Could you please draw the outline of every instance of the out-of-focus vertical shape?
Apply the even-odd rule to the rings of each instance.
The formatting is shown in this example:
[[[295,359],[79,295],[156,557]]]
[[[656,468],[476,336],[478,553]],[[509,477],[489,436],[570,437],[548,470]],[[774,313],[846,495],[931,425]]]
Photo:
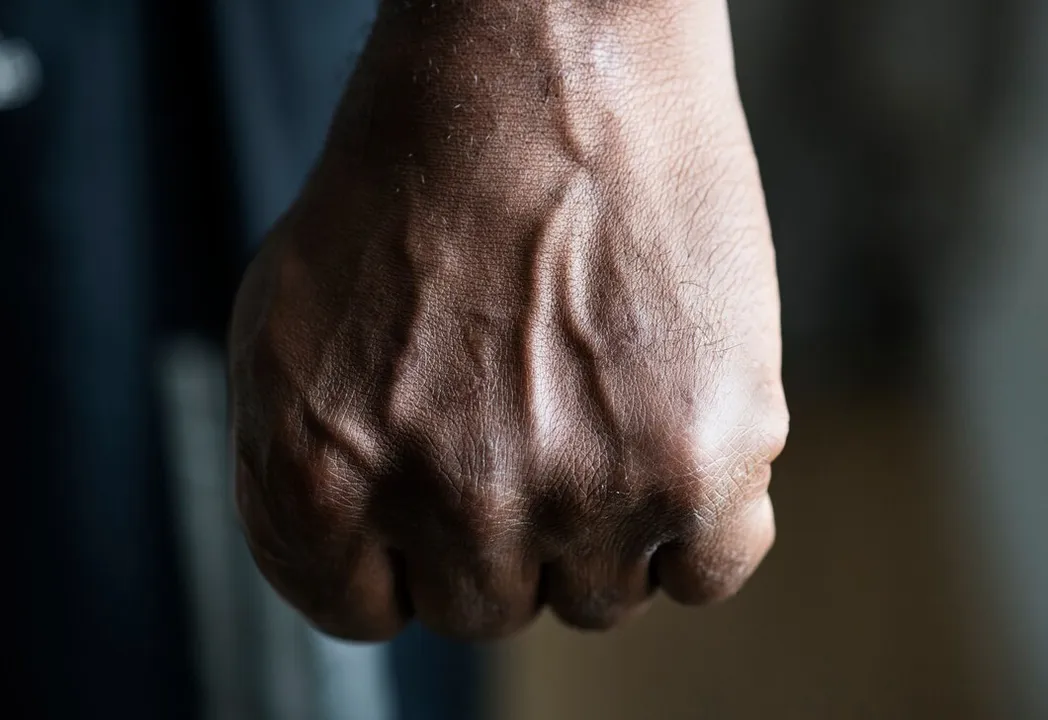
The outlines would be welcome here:
[[[991,131],[985,143],[970,205],[963,208],[971,249],[952,259],[950,281],[939,305],[941,358],[946,366],[951,415],[955,418],[958,489],[968,507],[962,518],[979,545],[969,562],[970,572],[984,578],[981,595],[996,616],[989,619],[988,652],[1004,654],[995,658],[1002,689],[1002,717],[1031,720],[1048,717],[1048,414],[1048,42],[1048,1],[1022,0],[1018,23],[1008,31],[1013,54],[1002,102],[993,109]]]

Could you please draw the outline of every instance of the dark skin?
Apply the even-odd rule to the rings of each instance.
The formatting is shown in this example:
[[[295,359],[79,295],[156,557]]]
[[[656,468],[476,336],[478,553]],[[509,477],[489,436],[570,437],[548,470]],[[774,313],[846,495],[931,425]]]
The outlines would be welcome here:
[[[779,307],[774,258],[759,176],[736,89],[725,0],[387,0],[336,116],[323,156],[295,204],[273,230],[240,289],[231,334],[238,501],[251,550],[268,580],[322,631],[354,640],[390,639],[414,616],[438,632],[466,640],[503,637],[527,625],[546,603],[572,626],[604,630],[639,611],[658,587],[681,603],[702,604],[734,594],[772,546],[775,525],[768,493],[770,465],[784,445],[789,419],[780,380]]]

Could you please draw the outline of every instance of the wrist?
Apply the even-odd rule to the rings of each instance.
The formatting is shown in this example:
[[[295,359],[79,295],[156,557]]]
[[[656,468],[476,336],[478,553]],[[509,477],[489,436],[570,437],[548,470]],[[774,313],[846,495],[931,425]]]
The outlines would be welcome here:
[[[726,0],[383,0],[372,38],[375,45],[395,48],[392,54],[403,60],[416,58],[415,79],[424,82],[455,74],[456,66],[475,60],[471,73],[488,74],[557,74],[565,76],[614,73],[623,63],[661,72],[645,80],[659,82],[674,72],[733,73],[729,25]]]
[[[354,162],[379,169],[408,165],[436,181],[446,167],[462,178],[477,164],[513,162],[534,173],[589,161],[599,152],[679,152],[679,147],[664,143],[654,148],[649,135],[669,123],[695,141],[725,144],[749,139],[723,137],[746,127],[744,122],[725,121],[725,112],[738,113],[726,0],[626,0],[600,3],[577,0],[387,0],[382,6],[374,31],[336,122],[336,131],[346,136]]]

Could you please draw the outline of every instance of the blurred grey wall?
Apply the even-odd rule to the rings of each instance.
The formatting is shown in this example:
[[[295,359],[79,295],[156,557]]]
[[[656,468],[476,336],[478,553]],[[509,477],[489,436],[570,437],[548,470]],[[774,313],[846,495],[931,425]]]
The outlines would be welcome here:
[[[740,83],[765,179],[781,271],[788,387],[842,375],[864,384],[902,379],[937,407],[944,431],[942,476],[934,479],[951,532],[960,607],[964,605],[999,718],[1048,718],[1048,419],[1048,2],[1040,0],[731,0]]]

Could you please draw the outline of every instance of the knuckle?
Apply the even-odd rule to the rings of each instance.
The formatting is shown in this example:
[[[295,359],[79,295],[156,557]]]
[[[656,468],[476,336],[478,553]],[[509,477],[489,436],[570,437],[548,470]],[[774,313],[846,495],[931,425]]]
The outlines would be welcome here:
[[[789,420],[785,412],[770,413],[723,434],[713,443],[697,443],[689,448],[685,466],[692,482],[682,485],[677,497],[681,502],[688,501],[696,505],[696,513],[700,520],[711,521],[743,503],[752,501],[757,493],[765,491],[771,478],[771,464],[781,453],[785,446]]]
[[[751,574],[753,569],[750,563],[742,561],[729,561],[722,557],[699,556],[693,564],[677,558],[668,568],[663,568],[660,577],[661,584],[676,601],[689,605],[704,605],[725,600],[735,595],[742,587]]]
[[[433,630],[462,639],[489,639],[505,634],[512,623],[509,603],[490,596],[477,593],[462,593],[449,601],[443,611],[426,621]]]
[[[606,589],[585,591],[569,597],[559,599],[551,603],[554,611],[561,620],[571,626],[582,630],[601,631],[610,629],[619,624],[627,613],[627,608],[620,593],[611,587]]]
[[[732,378],[717,385],[715,394],[710,396],[694,419],[691,450],[698,465],[714,463],[733,458],[746,458],[752,462],[772,462],[784,448],[789,431],[789,412],[781,382],[776,376],[764,376],[762,370],[762,376],[755,378],[748,375],[742,379]]]
[[[446,569],[436,575],[431,569],[432,561],[425,564],[426,569],[419,569],[423,558],[413,566],[420,571],[413,574],[410,581],[413,601],[422,622],[435,631],[461,639],[490,639],[506,635],[529,621],[535,612],[534,599],[524,583],[517,582],[520,578],[506,569],[516,564],[517,553],[506,551],[483,557],[464,556],[450,571]]]
[[[753,572],[753,568],[750,563],[738,561],[719,561],[702,569],[701,588],[702,601],[706,603],[720,602],[729,599],[740,591]]]
[[[687,604],[699,605],[722,601],[736,594],[754,572],[775,541],[775,529],[770,500],[766,497],[743,511],[724,514],[708,525],[700,525],[691,535],[660,549],[656,557],[656,565],[661,585],[678,601]]]
[[[757,454],[767,462],[773,461],[784,451],[790,428],[790,415],[784,399],[780,399],[765,411],[753,430],[753,444]]]
[[[719,601],[735,595],[752,575],[774,541],[774,522],[762,515],[756,519],[751,514],[747,514],[744,521],[733,526],[730,531],[721,533],[710,545],[703,562],[699,566],[703,589],[710,601]]]

